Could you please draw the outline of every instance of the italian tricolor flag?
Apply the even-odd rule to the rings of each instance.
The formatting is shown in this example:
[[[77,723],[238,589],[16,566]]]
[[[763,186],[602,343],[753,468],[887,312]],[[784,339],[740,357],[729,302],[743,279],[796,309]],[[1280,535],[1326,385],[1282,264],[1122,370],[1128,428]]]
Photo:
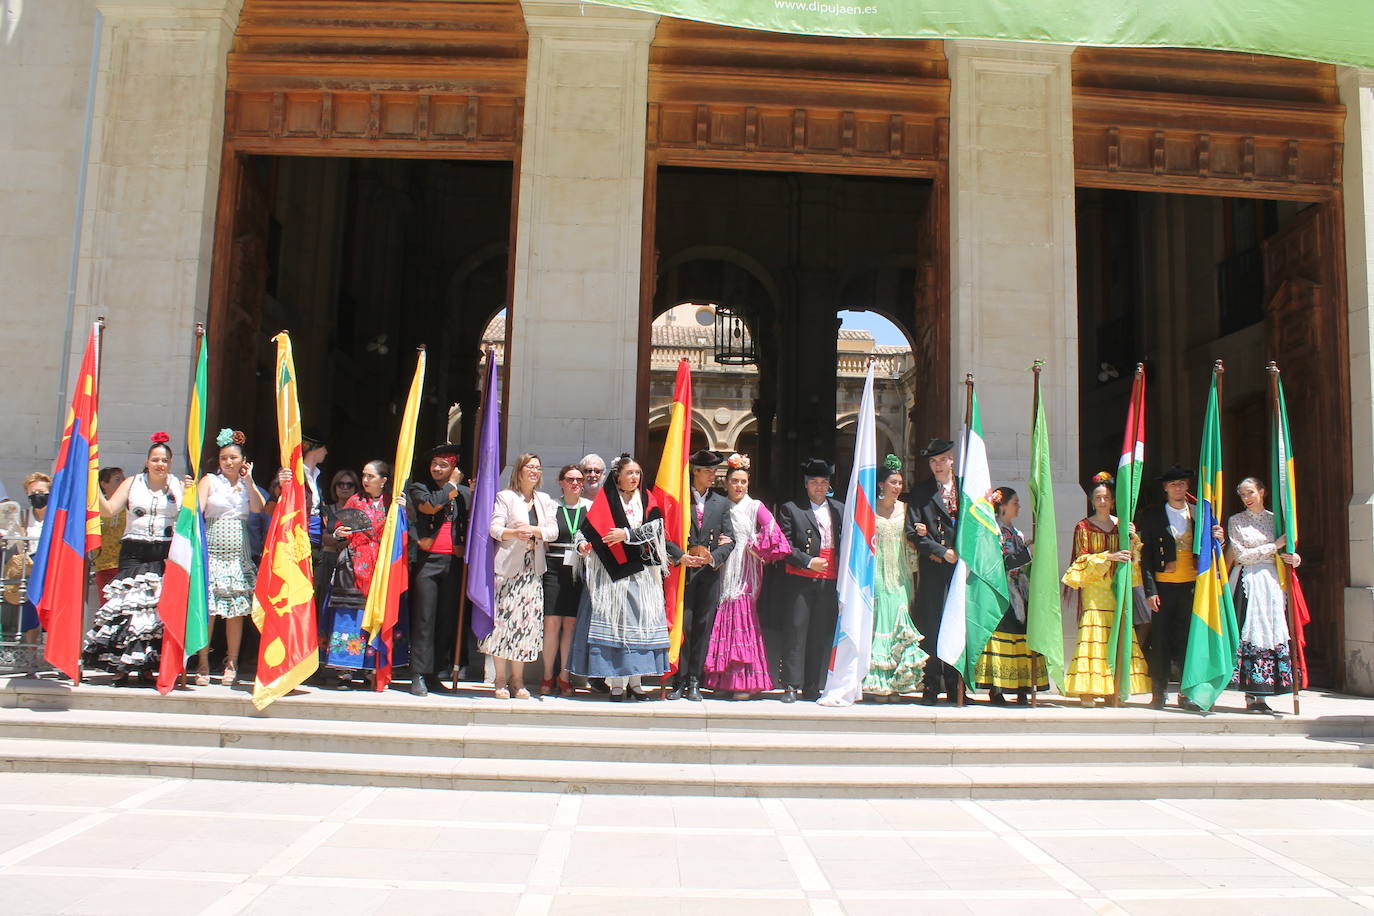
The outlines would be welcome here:
[[[157,610],[164,626],[157,688],[161,694],[170,693],[185,670],[186,658],[200,651],[208,643],[208,568],[204,521],[198,502],[198,489],[193,484],[184,494],[175,524]],[[202,336],[188,413],[187,436],[188,459],[193,478],[203,449],[205,421],[207,359],[206,342]]]

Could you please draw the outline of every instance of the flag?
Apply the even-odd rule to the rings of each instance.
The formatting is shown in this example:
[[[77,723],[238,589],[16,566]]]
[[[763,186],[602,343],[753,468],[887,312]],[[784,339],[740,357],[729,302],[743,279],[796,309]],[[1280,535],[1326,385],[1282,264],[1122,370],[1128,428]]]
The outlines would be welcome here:
[[[692,397],[690,362],[683,358],[678,365],[666,439],[652,492],[663,513],[666,539],[685,551],[690,533],[691,480],[689,467]],[[676,672],[683,638],[685,581],[687,566],[671,567],[664,581],[665,604],[670,640],[668,653],[669,673]]]
[[[163,623],[163,635],[157,688],[162,695],[169,693],[185,670],[185,660],[208,644],[208,607],[209,585],[208,560],[203,513],[198,502],[198,489],[194,485],[185,490],[178,513],[168,554],[157,611]],[[195,477],[203,449],[206,414],[207,344],[202,336],[190,399],[187,424],[187,450],[191,476]]]
[[[1205,412],[1199,461],[1197,502],[1194,514],[1193,550],[1197,557],[1197,576],[1180,692],[1204,709],[1209,709],[1230,682],[1235,671],[1239,634],[1221,545],[1213,535],[1213,528],[1219,524],[1219,509],[1223,492],[1222,448],[1218,412],[1216,373],[1214,371]]]
[[[1004,557],[1001,548],[1000,529],[990,497],[992,487],[976,391],[971,393],[971,405],[963,439],[960,473],[960,508],[955,549],[958,558],[944,606],[937,644],[937,656],[958,670],[967,684],[974,682],[977,660],[1010,604]]]
[[[1146,392],[1143,366],[1138,366],[1135,374],[1116,480],[1116,505],[1119,529],[1118,550],[1131,550],[1130,526],[1135,515],[1143,469],[1145,442]],[[1108,665],[1115,675],[1118,697],[1129,697],[1132,648],[1134,644],[1133,563],[1121,563],[1116,566],[1114,586],[1116,609],[1108,646]]]
[[[46,632],[45,660],[79,683],[87,554],[101,546],[98,476],[98,364],[101,326],[98,321],[92,328],[77,378],[74,393],[58,452],[44,524],[31,571],[28,600],[36,610],[38,621]]]
[[[1271,479],[1274,490],[1272,505],[1275,538],[1286,538],[1282,553],[1297,553],[1298,519],[1295,466],[1283,387],[1278,368],[1271,365],[1274,382],[1271,424]],[[1307,688],[1308,682],[1305,649],[1306,642],[1304,628],[1310,617],[1296,569],[1290,568],[1276,555],[1277,574],[1282,585],[1287,578],[1286,596],[1294,605],[1295,632],[1290,634],[1292,642],[1292,664],[1300,687]]]
[[[874,621],[874,583],[876,552],[876,424],[874,408],[874,368],[869,364],[857,422],[854,454],[843,520],[837,571],[838,615],[824,694],[818,702],[828,706],[847,706],[861,699],[863,681],[869,669]]]
[[[472,630],[479,642],[492,631],[495,590],[494,579],[494,542],[488,533],[498,491],[501,463],[499,401],[496,382],[497,378],[495,351],[488,348],[486,355],[486,377],[483,392],[476,472],[473,490],[473,504],[469,514],[466,547],[466,560],[468,567],[467,596],[472,602]]]
[[[260,710],[291,691],[318,669],[318,643],[301,440],[301,424],[295,371],[289,334],[285,330],[272,339],[277,345],[275,370],[277,417],[281,465],[290,471],[291,479],[283,486],[267,533],[253,597],[253,619],[261,634],[253,703]]]
[[[393,633],[399,617],[401,601],[408,588],[408,560],[407,551],[408,517],[405,509],[396,503],[395,494],[403,492],[410,474],[415,445],[416,430],[426,363],[426,351],[421,348],[401,424],[391,482],[392,496],[379,545],[377,565],[369,587],[361,628],[370,634],[370,644],[376,651],[374,690],[382,692],[390,682],[392,671]]]
[[[1027,645],[1030,650],[1044,657],[1048,673],[1055,686],[1062,689],[1064,674],[1064,646],[1056,520],[1048,429],[1042,399],[1037,396],[1033,425],[1031,467],[1028,488],[1033,502],[1034,550],[1029,573],[1029,596],[1027,610]]]

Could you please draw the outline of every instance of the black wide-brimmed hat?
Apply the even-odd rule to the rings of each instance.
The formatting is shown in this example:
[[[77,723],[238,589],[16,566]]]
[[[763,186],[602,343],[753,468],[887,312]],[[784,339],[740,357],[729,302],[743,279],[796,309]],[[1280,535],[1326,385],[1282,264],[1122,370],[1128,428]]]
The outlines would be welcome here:
[[[1177,464],[1173,465],[1155,478],[1158,482],[1163,483],[1180,480],[1186,480],[1190,481],[1194,480],[1196,476],[1194,471]]]
[[[920,457],[927,458],[932,458],[944,454],[953,450],[954,444],[952,441],[936,437],[930,440],[928,444],[920,453]]]
[[[820,458],[808,458],[802,462],[801,469],[803,476],[807,478],[822,478],[829,479],[833,476],[834,468],[832,464]]]
[[[689,463],[692,468],[713,468],[718,466],[725,460],[718,454],[709,450],[702,449],[691,455],[689,459]]]
[[[428,461],[438,457],[445,457],[454,459],[455,463],[461,454],[459,446],[453,443],[443,443],[430,449],[428,453]]]

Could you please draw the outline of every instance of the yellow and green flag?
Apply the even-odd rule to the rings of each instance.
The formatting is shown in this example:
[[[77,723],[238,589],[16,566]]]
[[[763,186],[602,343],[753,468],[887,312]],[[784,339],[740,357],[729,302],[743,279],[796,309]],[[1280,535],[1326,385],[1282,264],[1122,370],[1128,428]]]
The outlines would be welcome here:
[[[1214,369],[1204,420],[1201,451],[1199,456],[1197,505],[1194,514],[1193,546],[1197,569],[1193,608],[1179,692],[1204,709],[1210,709],[1232,678],[1236,669],[1239,634],[1221,543],[1214,537],[1213,527],[1219,525],[1223,485],[1222,447],[1218,411],[1217,373]]]

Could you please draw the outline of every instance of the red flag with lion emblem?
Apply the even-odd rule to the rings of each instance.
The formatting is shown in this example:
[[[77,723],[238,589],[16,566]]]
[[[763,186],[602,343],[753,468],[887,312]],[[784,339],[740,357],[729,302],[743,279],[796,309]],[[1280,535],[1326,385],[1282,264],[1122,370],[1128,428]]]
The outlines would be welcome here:
[[[302,454],[301,427],[294,364],[289,335],[284,331],[272,339],[277,345],[275,374],[278,430],[282,466],[291,471],[291,479],[283,487],[269,528],[254,591],[253,618],[261,634],[259,656],[252,703],[260,710],[288,693],[314,673],[318,665],[316,619]]]

